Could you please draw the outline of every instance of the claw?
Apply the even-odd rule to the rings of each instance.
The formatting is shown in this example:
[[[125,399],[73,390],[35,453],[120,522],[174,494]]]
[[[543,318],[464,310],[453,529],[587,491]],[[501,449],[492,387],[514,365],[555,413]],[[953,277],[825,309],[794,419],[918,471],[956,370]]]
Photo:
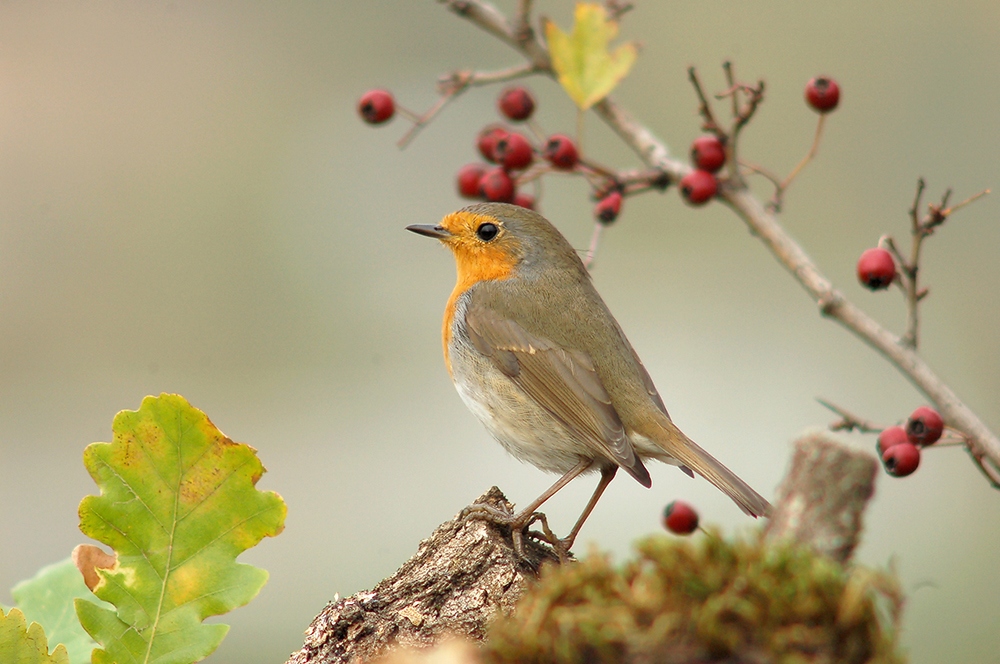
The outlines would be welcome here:
[[[481,503],[475,503],[464,508],[458,517],[460,521],[466,521],[472,519],[484,521],[497,525],[510,528],[515,552],[522,558],[529,559],[524,549],[524,539],[526,535],[539,541],[549,544],[556,553],[561,563],[569,562],[569,550],[573,540],[569,538],[561,539],[555,536],[548,525],[546,516],[542,513],[536,511],[530,512],[524,511],[513,515],[498,509],[492,505]],[[543,532],[528,529],[536,523],[540,523]]]

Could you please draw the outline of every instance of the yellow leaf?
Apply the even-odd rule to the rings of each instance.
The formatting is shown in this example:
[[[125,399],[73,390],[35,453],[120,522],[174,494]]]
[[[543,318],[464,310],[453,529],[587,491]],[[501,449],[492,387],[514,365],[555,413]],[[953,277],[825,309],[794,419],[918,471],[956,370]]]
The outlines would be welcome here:
[[[575,23],[571,33],[567,34],[549,20],[544,19],[544,29],[549,48],[552,64],[561,85],[581,110],[586,110],[609,94],[628,73],[638,55],[635,43],[625,43],[612,52],[607,45],[618,33],[618,22],[609,19],[602,4],[578,3],[575,12]]]

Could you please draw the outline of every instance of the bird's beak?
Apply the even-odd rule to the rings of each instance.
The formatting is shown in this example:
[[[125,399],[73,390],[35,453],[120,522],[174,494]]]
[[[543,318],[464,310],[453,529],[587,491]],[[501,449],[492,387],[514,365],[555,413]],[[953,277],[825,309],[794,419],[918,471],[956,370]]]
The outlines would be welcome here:
[[[440,240],[444,240],[452,237],[452,233],[443,227],[439,226],[417,224],[415,225],[406,226],[406,230],[422,235]]]

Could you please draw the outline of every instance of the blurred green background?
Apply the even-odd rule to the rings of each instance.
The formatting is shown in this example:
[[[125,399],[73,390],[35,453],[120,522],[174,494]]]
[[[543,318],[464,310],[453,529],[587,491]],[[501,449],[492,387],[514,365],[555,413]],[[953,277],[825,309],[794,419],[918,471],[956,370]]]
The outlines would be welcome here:
[[[400,566],[429,532],[494,483],[523,505],[554,479],[505,455],[454,394],[440,357],[440,316],[455,275],[448,252],[403,230],[405,224],[433,222],[464,203],[454,194],[453,173],[474,156],[474,135],[495,117],[496,88],[471,91],[450,107],[403,152],[395,148],[406,122],[372,130],[357,119],[355,101],[369,87],[386,86],[411,109],[432,105],[437,75],[459,68],[496,69],[521,62],[513,52],[433,2],[175,2],[0,3],[0,490],[0,603],[9,602],[8,588],[84,541],[75,524],[78,500],[95,490],[80,461],[85,444],[109,439],[113,415],[160,391],[180,392],[234,439],[254,445],[270,471],[258,486],[280,492],[290,505],[286,531],[241,558],[270,570],[271,581],[254,603],[225,618],[234,628],[211,662],[279,662],[301,645],[304,628],[330,598],[368,588]],[[962,198],[999,183],[1000,3],[971,2],[641,3],[624,21],[622,35],[643,42],[642,55],[615,97],[682,155],[700,130],[686,68],[697,64],[709,91],[725,87],[719,63],[731,57],[741,78],[767,80],[767,100],[747,134],[741,154],[782,174],[808,150],[816,117],[802,102],[802,86],[814,74],[834,75],[844,90],[818,157],[788,194],[783,221],[839,288],[897,331],[905,313],[898,293],[870,294],[853,277],[855,258],[887,231],[903,240],[916,178],[926,176],[932,201],[948,185]],[[832,419],[812,398],[819,395],[887,424],[904,418],[923,398],[871,350],[817,315],[816,307],[735,217],[719,204],[692,210],[672,190],[627,201],[620,222],[606,234],[595,268],[596,283],[638,350],[679,426],[763,493],[773,496],[797,434]],[[903,639],[915,662],[1000,662],[1000,500],[960,449],[931,450],[916,475],[902,481],[880,476],[859,559],[874,566],[896,562],[908,595]],[[961,212],[927,243],[921,274],[933,292],[923,307],[922,350],[931,364],[995,431],[1000,425],[1000,251],[1000,198],[993,196]],[[626,556],[633,539],[659,529],[660,509],[675,497],[695,502],[705,520],[735,530],[752,526],[723,494],[666,466],[656,466],[650,491],[623,476],[612,485],[579,539]],[[549,178],[540,208],[579,247],[585,247],[592,227],[591,204],[579,179]],[[574,109],[554,82],[532,79],[546,131],[573,131]],[[586,151],[619,168],[637,162],[592,115],[584,128]],[[593,487],[590,478],[568,488],[546,508],[556,529],[566,530]],[[541,11],[568,28],[571,2],[538,2]],[[871,450],[873,437],[847,436],[849,443]]]

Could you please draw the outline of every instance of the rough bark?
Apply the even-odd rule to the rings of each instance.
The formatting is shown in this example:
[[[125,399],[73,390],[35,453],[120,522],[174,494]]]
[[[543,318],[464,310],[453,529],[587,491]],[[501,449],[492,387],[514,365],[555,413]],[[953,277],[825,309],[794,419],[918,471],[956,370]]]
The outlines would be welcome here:
[[[843,564],[849,561],[860,539],[863,512],[873,494],[878,463],[871,454],[851,449],[823,431],[801,437],[796,443],[790,468],[779,488],[774,511],[764,530],[766,537],[773,541],[789,539],[811,547]]]
[[[476,519],[461,521],[457,518],[438,527],[429,538],[421,542],[417,551],[396,573],[380,582],[374,589],[330,602],[308,627],[303,648],[287,659],[287,664],[328,664],[366,661],[384,654],[391,646],[427,647],[450,635],[482,641],[487,625],[498,612],[510,613],[529,580],[536,578],[541,564],[546,561],[558,562],[558,557],[551,549],[532,540],[525,540],[525,557],[518,556],[514,550],[510,529]],[[494,487],[476,501],[512,513],[511,505],[498,488]]]
[[[536,577],[543,561],[559,562],[553,549],[526,538],[524,559],[515,553],[510,530],[481,520],[462,521],[457,518],[438,527],[419,547],[415,555],[396,572],[371,590],[329,603],[309,626],[303,648],[288,659],[286,664],[326,664],[370,661],[394,651],[394,662],[420,662],[424,656],[405,648],[425,648],[453,636],[479,642],[485,637],[487,625],[499,613],[511,613],[527,584]],[[774,541],[789,539],[812,548],[842,563],[848,562],[860,538],[863,512],[874,491],[877,463],[872,455],[853,450],[822,431],[798,439],[790,468],[778,492],[774,514],[765,527],[766,537]],[[439,661],[466,662],[475,659],[475,652],[455,643]],[[496,486],[478,499],[511,514],[513,508]],[[680,643],[678,651],[662,661],[689,662]]]

